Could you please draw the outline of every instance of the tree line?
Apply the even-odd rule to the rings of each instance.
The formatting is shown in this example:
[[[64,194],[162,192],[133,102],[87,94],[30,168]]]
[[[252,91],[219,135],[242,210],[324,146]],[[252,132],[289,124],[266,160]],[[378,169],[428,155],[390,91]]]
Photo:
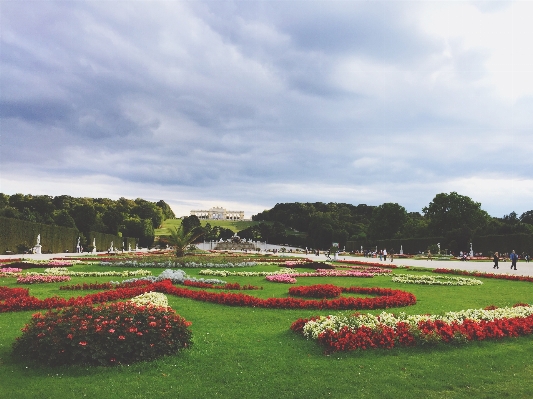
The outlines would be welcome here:
[[[339,243],[341,248],[349,241],[358,241],[369,247],[379,240],[401,238],[444,237],[447,248],[454,252],[468,248],[468,244],[473,237],[495,235],[524,234],[533,234],[533,210],[525,212],[519,217],[514,211],[502,217],[493,217],[481,208],[482,204],[455,192],[437,194],[431,202],[419,212],[407,212],[404,207],[396,203],[387,203],[377,206],[372,206],[361,204],[356,206],[345,203],[278,203],[272,209],[264,211],[252,217],[253,221],[270,222],[269,240],[273,243],[288,243],[320,249],[329,248],[333,242]],[[265,238],[259,224],[239,233],[240,237],[250,235],[264,242]]]
[[[153,202],[138,198],[134,200],[123,198],[116,200],[100,198],[73,197],[66,195],[56,196],[15,194],[11,196],[0,192],[0,216],[19,219],[44,224],[75,228],[87,237],[90,231],[139,238],[139,246],[152,246],[154,239],[154,229],[159,227],[164,220],[176,217],[168,204],[163,201]]]

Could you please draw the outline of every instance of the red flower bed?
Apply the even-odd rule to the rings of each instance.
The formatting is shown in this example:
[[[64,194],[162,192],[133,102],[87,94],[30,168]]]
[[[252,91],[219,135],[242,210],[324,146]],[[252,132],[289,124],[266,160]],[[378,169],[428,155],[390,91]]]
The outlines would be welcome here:
[[[340,296],[342,292],[342,288],[329,284],[324,284],[320,285],[289,287],[289,294],[295,296],[307,297],[320,298],[335,298]]]
[[[379,296],[375,298],[342,297],[330,300],[307,300],[292,298],[273,298],[263,299],[244,294],[228,293],[217,293],[201,290],[197,291],[173,286],[169,279],[141,287],[129,288],[118,288],[81,297],[66,299],[55,297],[48,298],[41,300],[28,294],[16,298],[6,297],[0,304],[0,312],[6,312],[22,310],[52,309],[68,306],[79,306],[130,298],[148,292],[153,291],[201,301],[233,306],[245,306],[278,309],[381,309],[386,308],[408,306],[416,303],[416,298],[413,294],[404,291],[381,288],[355,287],[344,288],[343,292],[358,293]],[[1,287],[7,292],[14,292],[9,287]]]
[[[181,349],[191,345],[190,323],[169,308],[142,306],[127,302],[123,302],[94,306],[71,307],[60,310],[51,310],[44,314],[38,313],[34,314],[31,321],[22,329],[23,333],[15,342],[12,352],[18,357],[35,360],[51,366],[67,364],[92,364],[101,365],[127,363],[143,360],[151,360],[164,355],[177,353]]]
[[[502,279],[507,280],[518,281],[533,282],[533,277],[525,276],[511,275],[491,273],[479,272],[473,272],[455,269],[436,268],[432,270],[432,272],[442,274],[446,274],[463,275],[479,277],[487,278]]]
[[[500,339],[506,337],[515,337],[533,334],[533,316],[525,317],[495,319],[490,321],[483,320],[479,321],[465,320],[461,323],[453,322],[449,324],[441,320],[431,321],[422,321],[418,323],[417,329],[413,330],[407,323],[400,322],[393,328],[383,325],[375,330],[365,326],[353,330],[346,326],[336,332],[329,329],[318,335],[318,342],[325,347],[325,352],[347,351],[372,349],[377,348],[390,349],[396,346],[410,346],[445,343],[454,343],[472,341],[479,341],[487,339]],[[293,331],[302,334],[304,325],[309,321],[319,319],[314,317],[309,319],[299,319],[290,326]]]

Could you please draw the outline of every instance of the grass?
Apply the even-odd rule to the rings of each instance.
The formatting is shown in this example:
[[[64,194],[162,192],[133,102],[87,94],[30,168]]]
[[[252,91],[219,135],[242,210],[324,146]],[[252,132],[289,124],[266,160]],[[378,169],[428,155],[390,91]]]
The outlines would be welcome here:
[[[142,398],[150,397],[171,398],[348,398],[395,398],[406,396],[413,398],[533,398],[532,364],[533,337],[510,338],[499,341],[474,342],[463,346],[442,346],[431,348],[404,348],[324,355],[317,344],[294,334],[288,328],[298,318],[327,313],[314,310],[278,310],[228,307],[169,296],[169,303],[180,314],[192,323],[194,346],[180,354],[152,362],[112,367],[71,367],[49,368],[20,362],[10,356],[10,347],[23,326],[31,318],[32,311],[0,314],[0,397],[21,398],[85,397]],[[328,283],[344,286],[352,285],[389,287],[409,291],[417,295],[417,304],[407,308],[388,310],[393,312],[430,313],[484,307],[490,305],[505,306],[520,302],[533,303],[533,287],[532,283],[485,279],[482,286],[460,287],[407,285],[391,282],[388,276],[369,279],[327,278]],[[226,277],[225,281],[264,286],[263,291],[248,291],[244,293],[263,297],[287,297],[288,285],[267,282],[263,277]],[[69,297],[86,293],[58,290],[61,283],[29,286],[31,294],[42,298],[54,295]],[[298,278],[298,285],[308,285],[326,282],[323,278]],[[71,284],[86,282],[117,280],[117,278],[73,278]],[[74,270],[103,270],[101,266],[73,266]],[[276,266],[257,266],[241,270],[276,270]],[[15,286],[13,279],[0,278],[0,285]],[[199,269],[186,269],[189,275],[198,276]],[[111,266],[104,270],[128,270]],[[162,269],[150,269],[157,275]],[[402,270],[401,273],[421,273]]]
[[[260,223],[259,222],[251,221],[212,220],[201,220],[200,222],[202,226],[205,226],[208,222],[212,227],[216,226],[226,228],[231,230],[236,233],[249,227]],[[155,230],[155,236],[170,235],[169,229],[179,228],[181,224],[181,219],[167,219],[162,224],[161,228]]]

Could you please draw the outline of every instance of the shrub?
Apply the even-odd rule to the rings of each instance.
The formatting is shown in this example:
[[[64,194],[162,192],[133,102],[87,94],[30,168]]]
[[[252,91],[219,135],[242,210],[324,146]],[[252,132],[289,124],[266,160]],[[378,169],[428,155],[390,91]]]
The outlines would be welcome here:
[[[34,314],[29,324],[24,327],[22,336],[17,338],[13,346],[13,354],[18,357],[35,361],[52,366],[70,364],[110,365],[128,363],[144,360],[151,360],[161,356],[175,354],[181,349],[191,345],[190,323],[169,308],[150,306],[140,306],[130,302],[120,302],[94,307],[90,306],[70,307],[59,310],[51,310],[44,314],[38,313]]]

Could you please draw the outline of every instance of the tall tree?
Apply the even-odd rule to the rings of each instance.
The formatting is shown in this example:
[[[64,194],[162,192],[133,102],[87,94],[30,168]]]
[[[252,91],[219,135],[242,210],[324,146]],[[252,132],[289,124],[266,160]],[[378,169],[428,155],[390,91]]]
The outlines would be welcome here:
[[[423,208],[424,215],[429,219],[429,228],[431,233],[437,236],[443,236],[447,233],[454,230],[461,229],[466,226],[473,232],[481,230],[486,227],[491,217],[485,211],[481,209],[481,204],[466,196],[460,195],[456,192],[452,192],[449,194],[443,193],[437,194],[433,200],[427,207]]]
[[[406,223],[408,218],[405,208],[396,203],[385,203],[379,206],[378,206],[373,209],[372,215],[368,231],[370,238],[375,240],[386,239],[391,239],[400,232]]]

